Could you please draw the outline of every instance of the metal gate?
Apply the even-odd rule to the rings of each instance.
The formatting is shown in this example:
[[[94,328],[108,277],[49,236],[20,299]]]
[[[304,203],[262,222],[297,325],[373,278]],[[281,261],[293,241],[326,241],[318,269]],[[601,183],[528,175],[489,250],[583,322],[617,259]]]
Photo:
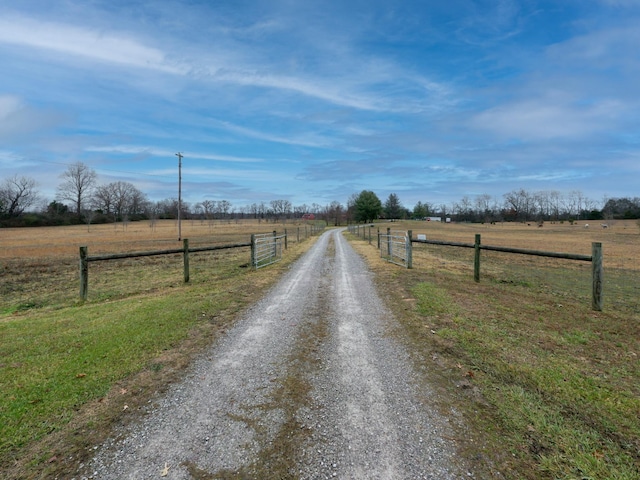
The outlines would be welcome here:
[[[390,262],[410,269],[411,242],[409,237],[406,232],[396,231],[390,231],[386,234],[380,234],[379,248],[381,257]]]
[[[286,235],[277,235],[274,231],[273,233],[257,234],[252,235],[252,251],[252,266],[257,269],[274,263],[282,259],[283,245]]]

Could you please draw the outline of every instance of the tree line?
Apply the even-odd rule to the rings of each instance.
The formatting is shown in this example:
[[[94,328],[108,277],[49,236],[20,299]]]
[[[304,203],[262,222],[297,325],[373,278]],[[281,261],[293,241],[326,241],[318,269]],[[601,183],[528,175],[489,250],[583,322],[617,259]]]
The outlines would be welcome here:
[[[553,190],[531,192],[524,189],[513,190],[499,197],[483,194],[474,197],[464,196],[461,200],[448,204],[441,204],[419,201],[410,209],[404,206],[397,194],[393,193],[383,202],[372,190],[364,190],[350,196],[345,206],[336,200],[325,206],[316,203],[294,206],[289,200],[279,199],[237,207],[227,200],[205,200],[191,205],[173,198],[153,202],[132,183],[119,181],[99,185],[97,173],[85,164],[78,162],[69,166],[60,176],[61,181],[56,190],[56,198],[48,203],[40,197],[35,180],[28,177],[10,177],[0,183],[0,226],[63,225],[85,223],[125,222],[145,219],[152,220],[177,218],[179,202],[181,218],[206,220],[251,218],[277,222],[290,219],[321,219],[333,225],[355,222],[369,222],[380,219],[425,219],[431,217],[450,218],[454,221],[470,222],[595,220],[640,218],[640,198],[612,198],[604,200],[602,207],[579,191],[564,193]]]
[[[383,203],[374,192],[366,190],[352,196],[348,203],[348,211],[353,211],[353,216],[357,222],[369,222],[380,218],[391,219],[407,219],[422,220],[430,217],[449,218],[453,221],[483,223],[510,221],[526,222],[627,219],[640,219],[640,197],[628,198],[613,198],[605,199],[600,209],[597,202],[587,197],[580,191],[572,191],[566,194],[553,190],[531,192],[524,189],[520,189],[505,193],[501,198],[484,193],[473,198],[465,195],[460,201],[449,204],[440,204],[418,201],[411,210],[403,206],[397,194],[393,193]]]
[[[97,173],[85,164],[78,162],[69,166],[60,176],[61,181],[56,190],[55,200],[49,202],[40,197],[34,178],[15,176],[0,182],[0,226],[30,226],[111,223],[141,220],[177,219],[180,204],[180,218],[185,219],[198,219],[205,220],[251,218],[277,222],[293,218],[322,219],[337,225],[344,221],[344,209],[338,201],[325,206],[317,204],[294,206],[289,200],[279,199],[237,207],[227,200],[204,200],[193,205],[175,198],[170,198],[158,201],[150,201],[145,193],[129,182],[121,181],[99,184]]]

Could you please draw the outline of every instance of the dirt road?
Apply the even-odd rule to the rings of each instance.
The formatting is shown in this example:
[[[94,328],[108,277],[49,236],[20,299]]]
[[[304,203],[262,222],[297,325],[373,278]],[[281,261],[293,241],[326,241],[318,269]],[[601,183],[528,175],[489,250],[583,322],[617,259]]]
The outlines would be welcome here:
[[[407,353],[388,333],[395,323],[379,298],[365,264],[337,230],[324,233],[314,246],[297,262],[270,293],[251,308],[227,335],[198,360],[184,381],[174,386],[140,422],[99,448],[90,468],[88,478],[125,479],[167,478],[172,479],[253,478],[431,479],[470,478],[470,474],[456,464],[455,451],[447,439],[447,423],[430,405],[430,393],[416,380]]]

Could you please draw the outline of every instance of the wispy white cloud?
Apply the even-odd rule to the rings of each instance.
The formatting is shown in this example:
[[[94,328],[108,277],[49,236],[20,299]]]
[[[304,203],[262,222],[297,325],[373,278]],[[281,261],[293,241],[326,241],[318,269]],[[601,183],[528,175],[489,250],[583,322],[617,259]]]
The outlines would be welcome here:
[[[110,146],[89,146],[84,149],[88,152],[109,153],[132,155],[147,155],[156,157],[173,158],[178,152],[171,151],[159,148],[146,146],[122,145],[114,145]],[[190,151],[181,152],[185,158],[240,163],[257,163],[265,161],[261,158],[249,157],[242,157],[220,154],[213,154]]]
[[[286,136],[277,135],[261,130],[253,129],[234,124],[226,121],[214,121],[214,123],[228,131],[238,134],[242,136],[266,141],[276,143],[281,143],[291,145],[297,145],[313,147],[325,147],[335,144],[335,139],[330,137],[320,135],[313,133],[306,133],[302,135],[293,134]]]
[[[22,160],[22,157],[14,152],[6,150],[0,150],[0,166],[4,168],[11,168],[15,166],[18,161]]]
[[[124,33],[96,30],[71,24],[54,23],[17,15],[5,15],[0,18],[0,43],[11,44],[48,51],[54,51],[61,54],[84,57],[88,59],[139,68],[147,68],[177,74],[182,70],[169,62],[165,54],[157,48],[146,46],[129,35]]]
[[[380,59],[363,61],[357,53],[345,49],[346,54],[337,57],[335,52],[321,60],[317,71],[275,71],[272,60],[251,53],[253,46],[223,38],[204,48],[190,47],[187,52],[181,51],[182,40],[173,50],[167,50],[140,40],[134,33],[96,26],[48,21],[19,14],[8,14],[0,17],[0,43],[58,53],[71,62],[78,59],[190,77],[196,80],[290,92],[339,106],[369,111],[391,111],[400,112],[434,107],[449,89],[444,85],[404,69],[401,65]],[[274,22],[266,22],[265,25],[253,25],[252,29],[263,30]],[[398,102],[396,96],[406,90],[405,101]],[[159,42],[171,46],[171,37],[165,37]],[[416,103],[415,90],[423,95],[423,99]],[[229,46],[233,46],[233,51],[224,51]]]
[[[36,109],[29,105],[25,104],[23,100],[19,97],[14,95],[0,95],[0,139],[4,140],[8,142],[13,142],[27,135],[41,134],[65,122],[65,116],[55,111],[40,109]]]
[[[587,105],[560,103],[545,98],[539,99],[524,100],[492,108],[479,113],[471,119],[470,124],[473,128],[490,132],[501,139],[516,139],[524,141],[530,141],[556,139],[578,139],[587,137],[592,134],[601,130],[603,121],[615,121],[620,112],[624,110],[624,105],[614,100],[601,102],[594,105]]]

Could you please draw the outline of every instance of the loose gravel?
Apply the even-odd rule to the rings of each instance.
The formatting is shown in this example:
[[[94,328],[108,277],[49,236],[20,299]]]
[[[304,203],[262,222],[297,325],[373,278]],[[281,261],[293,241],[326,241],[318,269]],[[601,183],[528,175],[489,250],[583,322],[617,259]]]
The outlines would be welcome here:
[[[417,379],[406,351],[388,332],[396,322],[380,300],[367,267],[338,230],[327,231],[266,296],[247,311],[234,327],[196,361],[182,382],[173,386],[163,398],[149,407],[149,413],[96,449],[96,455],[79,478],[96,479],[211,479],[215,478],[386,479],[456,479],[473,477],[461,465],[450,437],[448,422],[430,405],[433,394]]]

